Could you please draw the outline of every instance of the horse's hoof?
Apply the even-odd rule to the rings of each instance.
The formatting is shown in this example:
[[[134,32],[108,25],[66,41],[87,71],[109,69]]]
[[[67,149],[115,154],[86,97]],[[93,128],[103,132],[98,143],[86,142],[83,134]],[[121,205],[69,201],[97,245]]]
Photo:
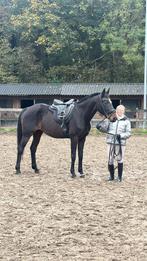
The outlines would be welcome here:
[[[84,178],[85,176],[85,174],[81,173],[79,175],[80,178]]]
[[[20,170],[16,170],[15,174],[18,175],[22,174],[21,173],[21,171]]]
[[[40,172],[39,169],[35,169],[35,173],[39,173]]]
[[[83,178],[85,177],[85,174],[80,172],[78,172],[78,177]]]
[[[70,178],[76,178],[76,175],[74,174],[69,175],[72,177]]]

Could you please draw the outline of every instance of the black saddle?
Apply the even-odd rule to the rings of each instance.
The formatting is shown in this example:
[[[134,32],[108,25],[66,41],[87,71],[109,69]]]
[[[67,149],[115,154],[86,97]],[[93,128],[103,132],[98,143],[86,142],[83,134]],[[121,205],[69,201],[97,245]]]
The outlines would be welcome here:
[[[57,99],[54,99],[53,103],[50,107],[49,105],[49,109],[52,113],[53,111],[53,116],[55,121],[59,124],[60,124],[62,128],[66,128],[68,123],[69,123],[72,113],[75,103],[74,99],[70,99],[69,101],[65,102],[62,101]]]

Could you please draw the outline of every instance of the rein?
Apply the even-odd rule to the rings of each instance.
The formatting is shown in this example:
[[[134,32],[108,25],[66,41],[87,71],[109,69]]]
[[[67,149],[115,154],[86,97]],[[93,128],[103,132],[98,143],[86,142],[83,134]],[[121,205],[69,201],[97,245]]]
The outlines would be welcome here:
[[[118,143],[120,144],[116,144],[117,135],[117,131],[119,120],[117,123],[116,130],[115,134],[108,133],[109,135],[113,135],[114,137],[114,143],[110,145],[109,157],[109,161],[110,161],[110,157],[114,157],[114,158],[118,156],[119,155],[120,155],[120,159],[122,159],[122,151],[121,140],[118,140]],[[117,153],[116,151],[116,145],[119,145],[119,149]]]
[[[110,157],[114,157],[114,158],[118,156],[119,155],[120,155],[122,160],[122,150],[121,141],[119,141],[119,144],[116,144],[116,140],[117,134],[114,134],[114,143],[110,145],[113,145],[110,147],[109,156],[109,160],[110,162]],[[116,145],[119,145],[119,149],[117,153],[116,151]],[[109,132],[108,134],[110,135]],[[112,133],[111,135],[113,135]]]

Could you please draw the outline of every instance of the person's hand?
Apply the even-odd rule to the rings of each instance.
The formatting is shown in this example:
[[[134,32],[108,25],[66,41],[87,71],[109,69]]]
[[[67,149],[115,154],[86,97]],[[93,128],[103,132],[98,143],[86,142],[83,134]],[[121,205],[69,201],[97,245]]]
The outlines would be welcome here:
[[[121,140],[121,136],[122,135],[118,134],[116,136],[117,141],[120,142]]]

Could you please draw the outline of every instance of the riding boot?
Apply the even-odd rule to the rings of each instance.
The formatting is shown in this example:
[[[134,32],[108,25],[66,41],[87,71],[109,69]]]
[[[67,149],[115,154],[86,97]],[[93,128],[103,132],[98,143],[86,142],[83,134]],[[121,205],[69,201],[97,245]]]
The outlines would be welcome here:
[[[110,181],[114,180],[114,164],[110,164],[112,165],[108,164],[108,168],[110,175],[109,179],[107,180]]]
[[[123,163],[118,163],[118,181],[121,182],[122,180],[123,167]]]

